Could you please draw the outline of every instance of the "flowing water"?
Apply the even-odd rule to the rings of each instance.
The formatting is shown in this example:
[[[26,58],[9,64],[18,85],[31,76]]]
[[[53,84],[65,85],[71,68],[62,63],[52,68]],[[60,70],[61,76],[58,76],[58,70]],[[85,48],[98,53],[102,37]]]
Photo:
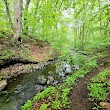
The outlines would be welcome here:
[[[5,90],[5,91],[0,92],[0,110],[20,110],[20,106],[24,104],[28,99],[32,99],[34,95],[38,93],[39,91],[38,92],[38,87],[37,85],[36,87],[38,78],[40,75],[44,75],[47,76],[49,71],[51,71],[55,72],[55,65],[49,65],[44,68],[45,69],[40,70],[30,73],[24,74],[24,73],[17,76],[17,78],[13,78],[8,81],[8,84]]]

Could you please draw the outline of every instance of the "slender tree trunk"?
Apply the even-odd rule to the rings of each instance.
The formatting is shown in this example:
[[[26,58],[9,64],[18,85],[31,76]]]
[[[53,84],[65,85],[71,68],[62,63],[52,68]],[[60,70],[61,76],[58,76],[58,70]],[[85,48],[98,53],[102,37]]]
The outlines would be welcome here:
[[[77,36],[76,29],[78,29],[74,27],[74,48],[76,48],[76,40]]]
[[[13,36],[17,39],[21,38],[22,28],[22,10],[23,0],[13,0],[14,10],[14,28],[15,36]]]
[[[100,15],[98,16],[100,16],[99,21],[99,26],[102,27],[102,23],[101,18],[102,20],[101,16],[101,12]],[[101,11],[101,5],[100,2],[102,1],[99,0],[99,10]],[[102,29],[100,29],[100,34],[102,34]]]
[[[107,28],[110,24],[110,17],[109,10],[109,6],[108,6],[106,11],[107,15],[107,18],[105,22],[105,27]],[[104,30],[104,35],[107,36],[107,34],[110,35],[110,31],[108,31]]]
[[[24,34],[28,35],[28,21],[27,20],[28,16],[28,12],[29,4],[31,0],[26,0],[25,12],[24,19]]]
[[[36,16],[39,6],[39,1],[37,1],[35,10],[34,15],[35,19],[36,17]],[[35,28],[36,26],[35,24],[32,29],[33,34],[36,30]]]
[[[56,19],[56,26],[55,24],[56,30],[56,37],[58,37],[58,21]]]
[[[83,45],[81,47],[83,51],[84,49],[84,44],[85,32],[85,24],[83,22],[82,31],[82,41],[81,45]]]
[[[6,10],[8,17],[11,27],[12,30],[14,31],[13,25],[10,13],[9,8],[9,4],[7,0],[4,0],[4,2],[6,6]]]

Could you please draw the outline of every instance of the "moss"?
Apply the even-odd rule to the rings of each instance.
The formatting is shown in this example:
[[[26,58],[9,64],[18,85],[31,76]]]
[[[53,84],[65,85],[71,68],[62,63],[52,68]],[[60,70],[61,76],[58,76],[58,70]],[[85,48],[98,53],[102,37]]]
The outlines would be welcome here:
[[[31,56],[31,54],[29,50],[27,48],[24,53],[24,51],[19,52],[16,56],[22,60],[33,62],[39,62],[38,59],[35,58]]]
[[[16,54],[9,49],[5,49],[7,50],[0,50],[0,63],[3,63],[3,61],[7,61],[6,60],[11,58]]]

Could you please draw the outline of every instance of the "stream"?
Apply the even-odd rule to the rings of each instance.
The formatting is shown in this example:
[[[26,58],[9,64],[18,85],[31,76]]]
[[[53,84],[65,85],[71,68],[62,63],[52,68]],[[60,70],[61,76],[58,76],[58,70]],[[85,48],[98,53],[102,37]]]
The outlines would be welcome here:
[[[32,99],[34,95],[40,92],[38,88],[39,87],[37,83],[38,77],[42,75],[44,75],[46,77],[48,76],[48,72],[51,71],[54,73],[55,73],[55,66],[56,65],[53,64],[49,65],[40,70],[34,71],[36,72],[28,73],[23,73],[19,75],[16,77],[14,77],[8,80],[8,84],[5,90],[0,92],[0,110],[20,110],[20,106],[22,106],[28,99]]]

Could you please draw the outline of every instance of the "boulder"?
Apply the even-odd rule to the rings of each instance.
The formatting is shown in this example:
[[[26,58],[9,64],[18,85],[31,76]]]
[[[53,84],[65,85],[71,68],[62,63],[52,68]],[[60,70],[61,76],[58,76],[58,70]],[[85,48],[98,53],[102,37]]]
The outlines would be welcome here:
[[[1,80],[0,83],[0,91],[2,91],[7,85],[7,80]]]

